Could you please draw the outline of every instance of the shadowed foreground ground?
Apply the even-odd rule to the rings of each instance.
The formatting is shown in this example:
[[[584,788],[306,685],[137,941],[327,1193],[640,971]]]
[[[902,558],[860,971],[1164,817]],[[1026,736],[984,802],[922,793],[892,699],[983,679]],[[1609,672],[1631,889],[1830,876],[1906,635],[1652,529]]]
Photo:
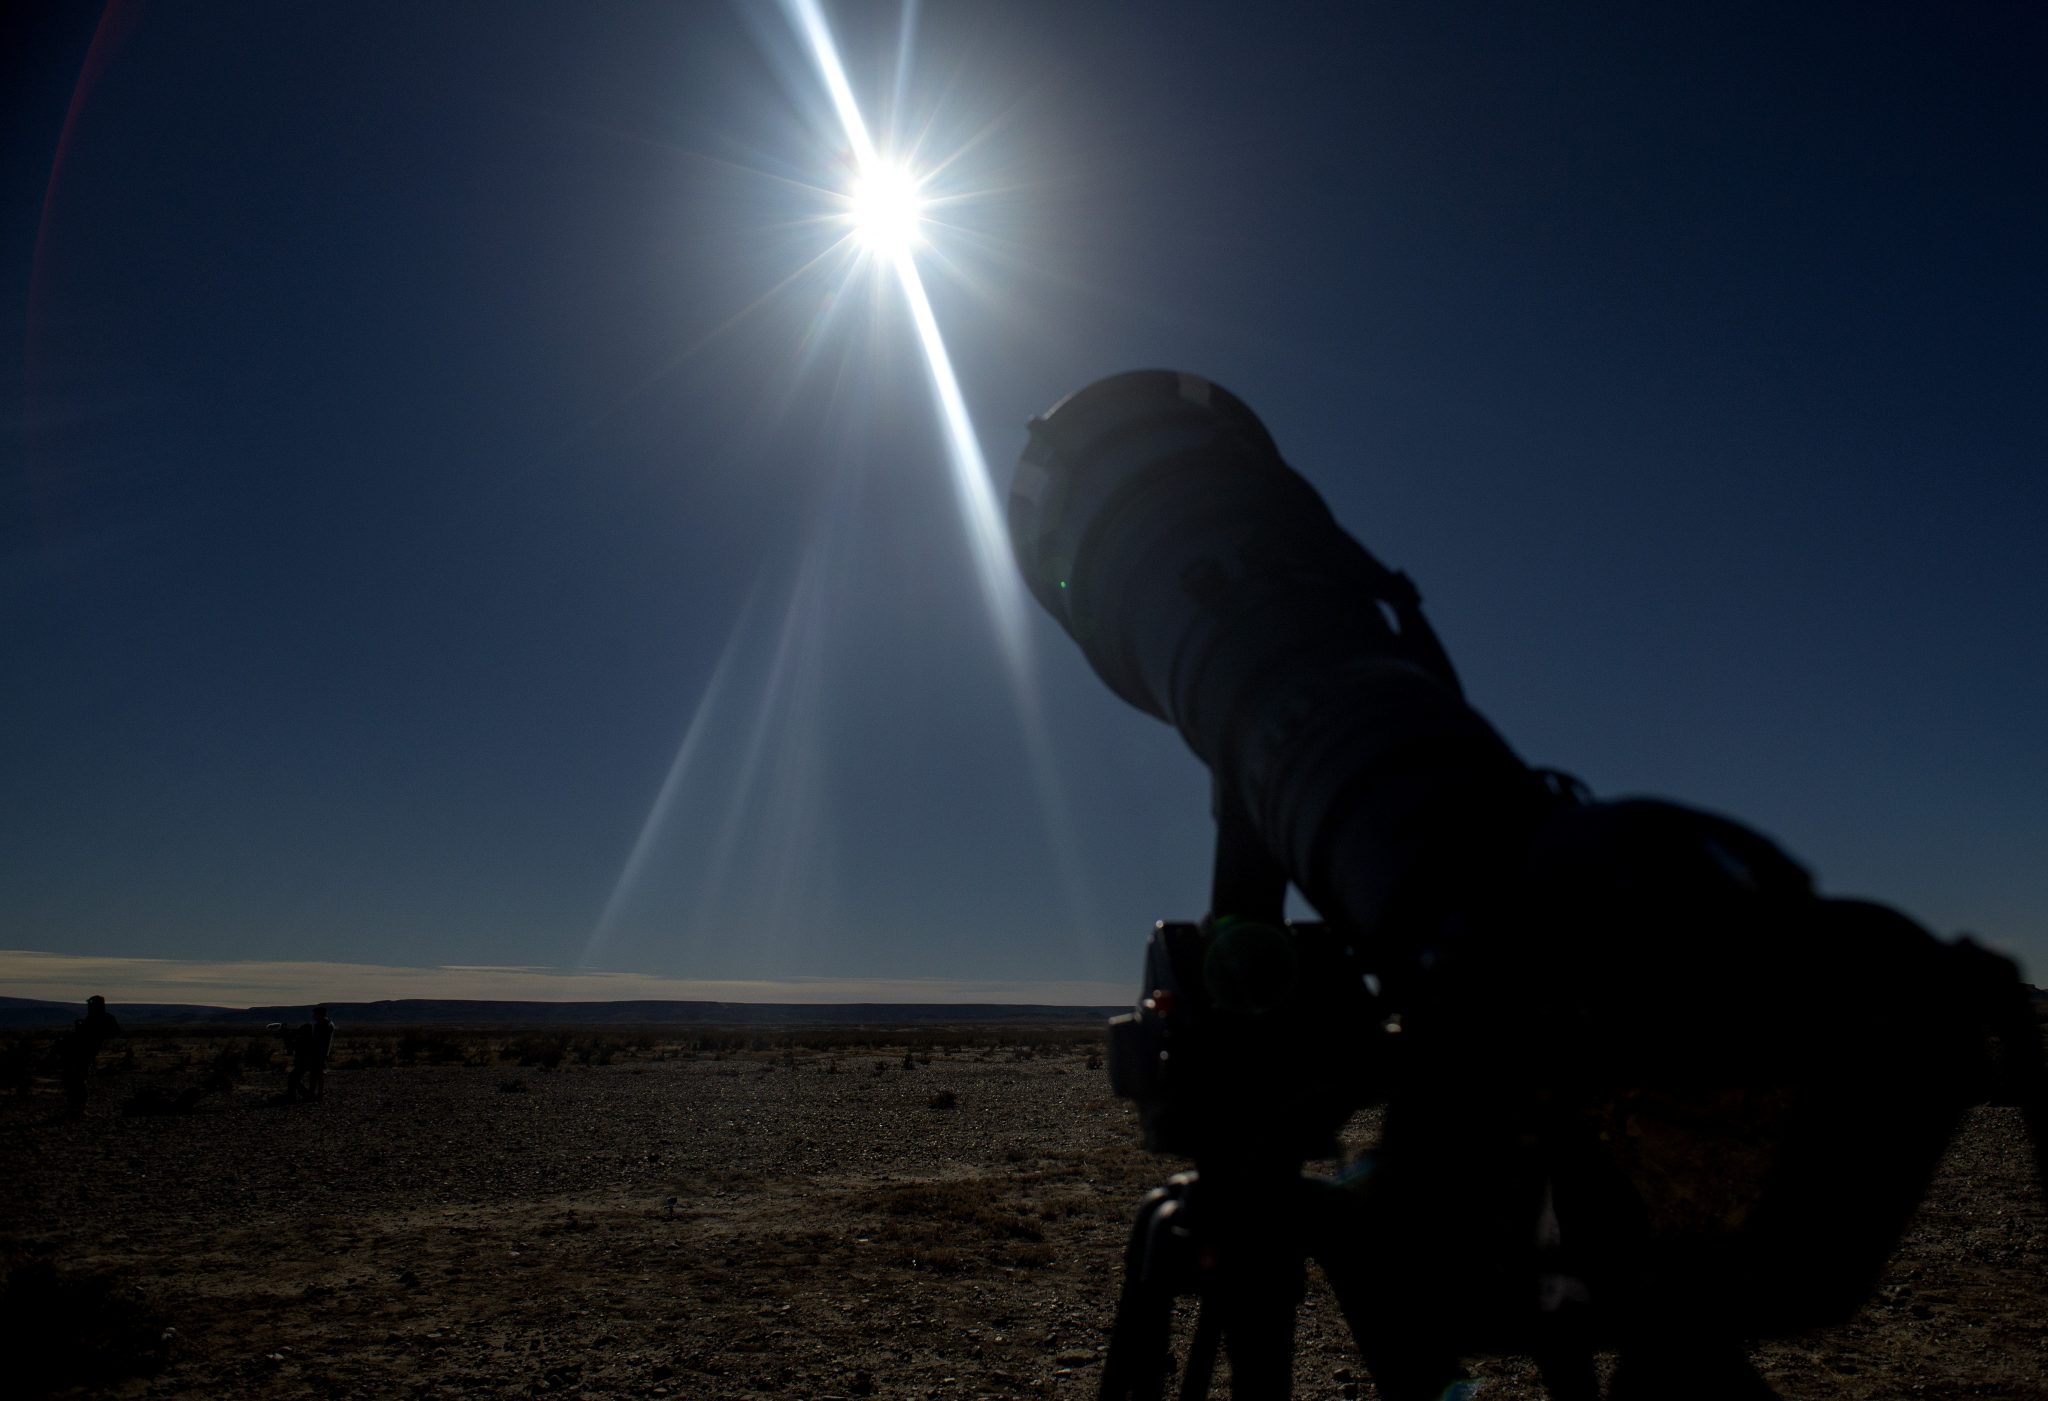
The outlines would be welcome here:
[[[1137,1197],[1172,1167],[1136,1151],[1134,1124],[1087,1061],[1089,1033],[919,1032],[916,1054],[869,1033],[670,1038],[414,1037],[401,1064],[398,1038],[344,1038],[323,1104],[271,1105],[283,1078],[259,1040],[138,1036],[106,1059],[85,1122],[61,1122],[54,1081],[0,1098],[0,1348],[16,1385],[119,1397],[656,1396],[1090,1397],[1097,1382],[1126,1222]],[[1853,1324],[1761,1350],[1760,1366],[1786,1397],[2048,1397],[2048,1221],[2034,1192],[2015,1110],[1974,1110],[1877,1298]],[[1371,1397],[1328,1294],[1316,1284],[1303,1313],[1297,1395]],[[194,1083],[224,1050],[244,1068],[241,1085],[184,1115],[122,1115],[132,1095]],[[1478,1359],[1488,1401],[1540,1396],[1522,1363]]]

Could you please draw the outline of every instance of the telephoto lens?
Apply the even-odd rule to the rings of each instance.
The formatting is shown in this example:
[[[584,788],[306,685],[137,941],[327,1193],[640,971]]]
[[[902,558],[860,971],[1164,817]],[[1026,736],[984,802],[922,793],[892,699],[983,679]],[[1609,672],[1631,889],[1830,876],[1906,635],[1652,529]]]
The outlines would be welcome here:
[[[1343,926],[1381,977],[1397,982],[1430,966],[1456,931],[1452,926],[1542,819],[1548,797],[1541,782],[1463,699],[1455,672],[1420,613],[1414,588],[1342,530],[1313,488],[1284,462],[1261,421],[1229,391],[1190,373],[1139,370],[1092,383],[1033,420],[1008,504],[1013,546],[1027,584],[1117,695],[1174,726],[1242,807],[1271,855],[1325,918]]]

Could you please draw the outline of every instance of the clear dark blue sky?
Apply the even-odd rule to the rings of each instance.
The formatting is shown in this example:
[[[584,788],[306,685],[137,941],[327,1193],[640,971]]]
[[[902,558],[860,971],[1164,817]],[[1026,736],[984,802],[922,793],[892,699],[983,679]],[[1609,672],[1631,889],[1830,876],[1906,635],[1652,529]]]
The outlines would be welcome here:
[[[0,946],[69,954],[588,967],[705,978],[1135,979],[1150,920],[1201,913],[1209,847],[1206,775],[1167,729],[1121,706],[1035,612],[1021,706],[976,579],[917,342],[893,284],[833,247],[846,152],[815,72],[776,5],[142,4],[13,19],[4,118],[5,393],[0,419]],[[921,263],[1000,491],[1030,413],[1105,372],[1158,364],[1202,371],[1245,397],[1351,530],[1417,579],[1475,701],[1526,758],[1575,770],[1602,793],[1671,795],[1747,819],[1815,868],[1825,888],[1892,901],[1947,933],[1969,928],[2048,976],[2048,374],[2044,374],[2044,13],[2037,5],[1237,5],[931,4],[906,47],[896,5],[828,7],[870,124],[937,163],[941,221]]]

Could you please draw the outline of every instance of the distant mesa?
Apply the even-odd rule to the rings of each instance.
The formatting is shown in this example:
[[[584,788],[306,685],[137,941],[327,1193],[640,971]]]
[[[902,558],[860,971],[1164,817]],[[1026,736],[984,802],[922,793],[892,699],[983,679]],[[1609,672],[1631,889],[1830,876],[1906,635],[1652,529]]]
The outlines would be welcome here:
[[[770,1026],[864,1026],[966,1024],[1069,1023],[1128,1012],[1129,1006],[1084,1006],[1043,1004],[857,1003],[815,1004],[655,1000],[571,1002],[408,999],[365,1002],[327,1002],[332,1018],[345,1026],[632,1026],[657,1025]],[[305,1020],[310,1002],[238,1009],[199,1005],[119,1002],[109,1005],[124,1025],[190,1025],[262,1027],[269,1023]],[[0,1028],[65,1028],[80,1014],[82,1003],[0,996]],[[2038,1017],[2048,1020],[2048,989],[2028,988]]]

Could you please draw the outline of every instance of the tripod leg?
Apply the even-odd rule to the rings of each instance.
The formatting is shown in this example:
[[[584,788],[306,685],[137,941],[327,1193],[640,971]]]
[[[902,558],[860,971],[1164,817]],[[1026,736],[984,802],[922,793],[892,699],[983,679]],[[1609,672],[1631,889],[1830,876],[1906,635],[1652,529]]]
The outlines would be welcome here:
[[[1218,1310],[1205,1301],[1200,1310],[1196,1333],[1190,1347],[1179,1394],[1179,1401],[1199,1401],[1208,1394],[1222,1337],[1222,1326]]]
[[[1221,1328],[1230,1359],[1232,1401],[1287,1401],[1291,1394],[1297,1309],[1305,1291],[1305,1271],[1300,1257],[1275,1254],[1234,1262],[1236,1273],[1222,1282],[1211,1302],[1222,1315]]]
[[[1098,1393],[1101,1401],[1163,1401],[1168,1371],[1172,1308],[1175,1296],[1169,1246],[1161,1237],[1166,1224],[1162,1219],[1163,1208],[1178,1202],[1178,1195],[1165,1188],[1149,1194],[1139,1209],[1127,1247],[1123,1283]]]
[[[1099,1393],[1100,1401],[1161,1401],[1164,1395],[1168,1367],[1172,1294],[1150,1287],[1127,1271],[1103,1368]]]

